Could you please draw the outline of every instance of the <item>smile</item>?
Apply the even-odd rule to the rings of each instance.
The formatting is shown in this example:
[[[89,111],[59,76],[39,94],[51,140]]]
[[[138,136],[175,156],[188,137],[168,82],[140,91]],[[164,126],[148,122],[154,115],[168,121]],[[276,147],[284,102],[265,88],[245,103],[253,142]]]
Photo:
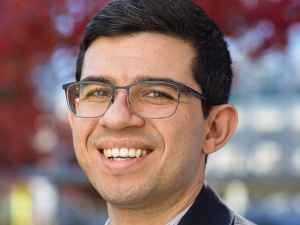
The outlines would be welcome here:
[[[119,161],[128,160],[134,158],[139,158],[147,155],[151,153],[152,151],[153,150],[144,149],[126,148],[114,148],[110,149],[104,149],[101,151],[105,157],[110,159],[112,160]]]

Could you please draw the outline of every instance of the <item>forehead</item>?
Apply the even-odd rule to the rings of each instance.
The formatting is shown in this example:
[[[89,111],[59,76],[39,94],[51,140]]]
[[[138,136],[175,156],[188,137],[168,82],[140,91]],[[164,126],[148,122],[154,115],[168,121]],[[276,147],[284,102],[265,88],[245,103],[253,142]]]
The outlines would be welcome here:
[[[191,67],[192,60],[195,56],[195,50],[190,44],[180,39],[165,35],[149,33],[142,33],[130,36],[106,37],[101,37],[95,40],[87,50],[84,59],[81,79],[91,76],[98,77],[104,77],[111,81],[112,84],[117,85],[127,85],[137,82],[142,77],[148,77],[153,78],[157,77],[164,78],[170,78],[176,81],[189,85],[195,86],[192,76]]]

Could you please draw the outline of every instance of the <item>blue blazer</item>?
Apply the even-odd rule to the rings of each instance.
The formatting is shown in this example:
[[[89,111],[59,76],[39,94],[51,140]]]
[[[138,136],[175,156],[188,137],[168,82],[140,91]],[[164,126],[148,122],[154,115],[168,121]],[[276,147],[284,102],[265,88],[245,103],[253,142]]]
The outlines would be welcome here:
[[[203,187],[195,201],[191,207],[186,213],[180,221],[178,225],[256,225],[235,213],[227,207],[221,199],[213,190],[205,180]]]

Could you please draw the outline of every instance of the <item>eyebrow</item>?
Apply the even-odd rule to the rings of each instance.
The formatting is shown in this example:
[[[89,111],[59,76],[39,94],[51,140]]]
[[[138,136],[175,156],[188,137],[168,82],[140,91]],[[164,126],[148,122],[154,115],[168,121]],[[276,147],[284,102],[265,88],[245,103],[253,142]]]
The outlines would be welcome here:
[[[115,82],[116,81],[112,78],[107,76],[90,76],[86,77],[80,81],[95,81],[109,84],[113,85]]]
[[[171,78],[167,77],[158,77],[144,76],[140,76],[135,79],[136,84],[137,82],[150,81],[163,81],[170,82],[174,82],[181,83],[179,82],[178,82]]]
[[[147,81],[158,81],[175,82],[180,83],[171,78],[167,77],[158,77],[146,76],[142,75],[137,77],[133,80],[133,83],[135,83]],[[80,81],[95,81],[105,83],[112,85],[113,85],[116,83],[115,79],[112,78],[108,76],[95,76],[91,75],[91,76],[86,77]]]

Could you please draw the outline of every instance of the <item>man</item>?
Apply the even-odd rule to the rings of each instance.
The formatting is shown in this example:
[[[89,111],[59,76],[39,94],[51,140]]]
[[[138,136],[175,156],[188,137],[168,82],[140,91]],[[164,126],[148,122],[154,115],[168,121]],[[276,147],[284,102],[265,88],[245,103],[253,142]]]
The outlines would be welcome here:
[[[217,25],[210,19],[200,7],[187,0],[117,0],[111,2],[93,16],[84,33],[77,61],[76,82],[64,85],[70,110],[70,122],[72,129],[76,155],[81,167],[94,187],[107,202],[109,217],[107,224],[204,224],[253,224],[228,209],[204,180],[205,165],[207,155],[220,149],[229,139],[237,124],[237,113],[235,108],[227,103],[230,92],[232,78],[231,59],[221,32]]]

